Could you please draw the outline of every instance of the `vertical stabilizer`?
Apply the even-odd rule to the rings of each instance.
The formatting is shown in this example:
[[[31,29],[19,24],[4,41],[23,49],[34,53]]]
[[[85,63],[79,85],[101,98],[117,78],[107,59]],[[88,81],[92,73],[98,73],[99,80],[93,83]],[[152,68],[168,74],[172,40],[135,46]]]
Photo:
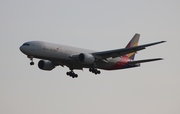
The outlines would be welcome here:
[[[137,34],[137,32],[128,44],[127,44],[126,48],[134,47],[138,45],[138,41],[139,41],[140,34]],[[127,53],[128,58],[132,60],[134,60],[135,54],[135,52],[133,52],[128,54]]]

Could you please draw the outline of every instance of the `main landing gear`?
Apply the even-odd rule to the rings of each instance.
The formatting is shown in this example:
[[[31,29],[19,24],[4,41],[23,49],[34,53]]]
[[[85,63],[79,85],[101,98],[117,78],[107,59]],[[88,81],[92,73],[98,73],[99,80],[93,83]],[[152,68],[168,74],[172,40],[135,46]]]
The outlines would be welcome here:
[[[102,73],[101,72],[95,68],[90,68],[89,71],[97,75],[98,74]]]
[[[79,75],[75,74],[72,70],[66,73],[66,74],[73,78],[77,78],[78,76]]]
[[[66,74],[71,77],[73,78],[77,78],[78,76],[78,75],[74,73],[72,69],[69,70],[72,70],[66,73]],[[89,71],[97,75],[98,74],[102,73],[101,72],[95,68],[90,68]]]
[[[32,56],[26,56],[31,60],[30,65],[34,65],[33,58]]]

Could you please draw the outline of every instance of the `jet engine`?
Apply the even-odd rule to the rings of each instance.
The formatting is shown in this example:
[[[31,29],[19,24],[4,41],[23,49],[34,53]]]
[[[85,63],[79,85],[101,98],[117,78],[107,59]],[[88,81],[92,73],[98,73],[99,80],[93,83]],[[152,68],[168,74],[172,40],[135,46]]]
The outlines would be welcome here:
[[[49,71],[55,68],[55,66],[51,61],[47,60],[41,60],[38,62],[38,66],[41,70],[45,70]]]
[[[79,57],[79,61],[85,64],[93,64],[95,60],[95,59],[91,54],[81,53],[80,55],[79,53],[78,59]]]

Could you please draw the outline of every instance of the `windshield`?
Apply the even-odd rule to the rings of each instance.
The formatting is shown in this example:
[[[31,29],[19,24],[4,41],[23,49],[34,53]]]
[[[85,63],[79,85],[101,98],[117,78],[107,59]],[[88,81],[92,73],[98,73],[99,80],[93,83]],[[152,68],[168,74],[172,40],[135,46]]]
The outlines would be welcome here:
[[[25,43],[24,42],[23,46],[29,46],[31,44]]]

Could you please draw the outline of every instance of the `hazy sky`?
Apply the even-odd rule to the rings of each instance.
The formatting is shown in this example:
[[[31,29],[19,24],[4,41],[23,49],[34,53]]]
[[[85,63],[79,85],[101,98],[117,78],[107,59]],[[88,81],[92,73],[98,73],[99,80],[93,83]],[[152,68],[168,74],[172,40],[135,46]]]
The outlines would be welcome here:
[[[179,60],[180,56],[180,13],[179,0],[153,0],[149,1],[139,0],[88,0],[31,0],[27,1],[23,0],[0,0],[0,37],[1,41],[0,46],[1,59],[0,70],[0,114],[133,114],[180,114],[180,64]],[[145,59],[149,58],[164,57],[163,61],[142,64],[141,67],[132,69],[111,71],[101,71],[101,75],[95,76],[86,69],[83,71],[74,71],[80,76],[75,80],[65,74],[70,70],[66,67],[58,67],[50,72],[41,70],[36,66],[39,60],[35,60],[35,66],[29,66],[30,60],[23,54],[19,50],[19,46],[26,41],[36,40],[40,40],[68,45],[95,50],[105,50],[123,48],[129,41],[135,33],[141,33],[140,44],[149,43],[164,40],[168,41],[166,43],[150,47],[145,50],[138,52],[135,59]]]

